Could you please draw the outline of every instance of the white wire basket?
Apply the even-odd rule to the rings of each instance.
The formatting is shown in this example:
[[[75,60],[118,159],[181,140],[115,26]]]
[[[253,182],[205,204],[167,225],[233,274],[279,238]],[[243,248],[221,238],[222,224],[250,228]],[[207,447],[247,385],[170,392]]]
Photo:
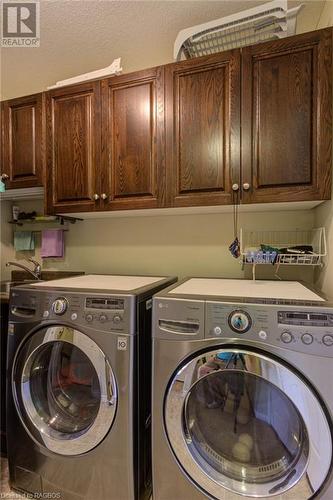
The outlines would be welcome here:
[[[288,10],[288,5],[287,0],[273,0],[273,1],[253,8],[245,10],[229,16],[181,30],[178,34],[174,46],[174,59],[179,60],[183,58],[187,59],[200,56],[207,55],[222,51],[254,44],[265,41],[277,39],[295,34],[296,30],[296,18],[303,4]]]
[[[244,264],[266,264],[269,262],[254,262],[249,259],[249,253],[262,250],[261,244],[278,250],[301,246],[312,246],[312,253],[302,253],[298,254],[286,252],[277,254],[274,264],[281,265],[306,265],[317,266],[322,264],[322,258],[327,255],[326,234],[324,227],[307,230],[301,230],[261,231],[255,231],[240,229],[240,247],[242,262]]]

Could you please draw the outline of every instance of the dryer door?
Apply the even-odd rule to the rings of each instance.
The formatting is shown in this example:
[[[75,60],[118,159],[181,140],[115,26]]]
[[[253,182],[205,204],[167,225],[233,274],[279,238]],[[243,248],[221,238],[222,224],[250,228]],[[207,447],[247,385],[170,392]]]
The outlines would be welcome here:
[[[296,498],[308,498],[322,486],[329,472],[332,455],[332,438],[329,423],[318,398],[302,378],[281,362],[259,353],[236,348],[232,349],[221,349],[202,353],[181,366],[170,382],[165,399],[165,426],[170,445],[179,463],[189,478],[205,492],[217,499],[225,499],[225,489],[249,497],[268,497],[276,495],[283,499]],[[318,454],[318,447],[320,451],[320,464]],[[315,478],[311,471],[316,471]]]
[[[60,325],[55,325],[42,328],[31,335],[19,350],[14,362],[12,376],[13,393],[19,415],[28,432],[37,442],[53,452],[65,455],[75,455],[84,453],[95,447],[105,436],[111,427],[115,417],[117,402],[117,390],[115,378],[111,367],[106,357],[96,343],[85,334],[71,327]]]

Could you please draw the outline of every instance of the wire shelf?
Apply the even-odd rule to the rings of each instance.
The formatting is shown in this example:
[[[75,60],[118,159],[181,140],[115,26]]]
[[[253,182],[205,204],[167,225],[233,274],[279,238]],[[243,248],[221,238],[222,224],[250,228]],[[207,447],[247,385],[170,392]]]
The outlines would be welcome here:
[[[307,230],[300,230],[262,231],[253,231],[242,229],[240,231],[240,244],[242,264],[266,264],[270,263],[264,259],[253,262],[249,256],[253,252],[258,252],[262,249],[262,245],[279,250],[273,263],[279,265],[288,265],[317,266],[322,264],[322,257],[327,255],[326,235],[324,227]],[[305,253],[279,252],[282,249],[286,249],[301,246],[313,247],[311,253]]]

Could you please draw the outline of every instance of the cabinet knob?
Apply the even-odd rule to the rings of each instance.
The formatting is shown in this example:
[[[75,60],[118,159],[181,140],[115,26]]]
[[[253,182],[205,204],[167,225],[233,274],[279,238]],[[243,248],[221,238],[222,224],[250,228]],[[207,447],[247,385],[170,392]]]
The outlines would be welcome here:
[[[105,200],[109,197],[108,196],[106,193],[102,193],[101,196],[102,199]]]
[[[96,192],[93,196],[93,200],[97,201],[97,199],[98,201],[100,197]]]
[[[243,183],[243,189],[246,191],[250,189],[250,184],[248,183]]]
[[[239,184],[235,183],[232,185],[232,190],[234,191],[238,191],[239,189]]]

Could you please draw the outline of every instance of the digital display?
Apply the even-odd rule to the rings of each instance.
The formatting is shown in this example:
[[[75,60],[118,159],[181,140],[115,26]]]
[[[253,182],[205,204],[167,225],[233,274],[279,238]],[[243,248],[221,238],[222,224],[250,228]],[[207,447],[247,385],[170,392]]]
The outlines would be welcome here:
[[[328,316],[324,314],[310,314],[310,320],[326,321],[328,320]]]
[[[286,316],[289,319],[294,319],[307,320],[308,318],[308,314],[304,313],[287,313]]]
[[[322,313],[300,312],[278,311],[278,322],[281,324],[285,324],[305,326],[305,325],[314,326],[318,326],[322,327],[327,326],[332,326],[333,322],[333,314]]]
[[[93,309],[102,309],[119,310],[123,310],[124,308],[124,299],[97,297],[88,297],[90,298],[86,298],[86,308]]]

